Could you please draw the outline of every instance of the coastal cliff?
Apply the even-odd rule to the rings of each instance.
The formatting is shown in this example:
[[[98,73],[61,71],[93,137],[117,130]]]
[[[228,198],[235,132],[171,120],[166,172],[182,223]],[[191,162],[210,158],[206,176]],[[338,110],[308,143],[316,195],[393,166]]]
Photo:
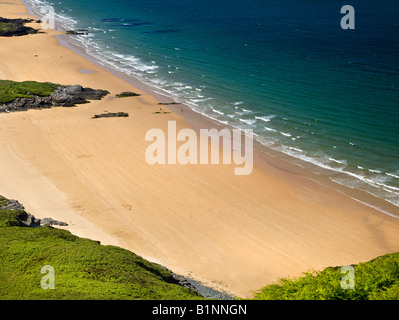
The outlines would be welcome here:
[[[55,220],[49,217],[39,219],[27,212],[20,202],[0,196],[0,259],[1,263],[0,278],[9,279],[0,283],[0,299],[121,299],[200,299],[207,298],[227,300],[234,299],[230,296],[206,286],[196,280],[178,275],[161,265],[146,260],[127,250],[118,247],[101,245],[99,241],[85,239],[72,235],[68,230],[56,229],[50,226],[68,226],[66,222]],[[57,290],[42,290],[39,285],[41,276],[40,270],[42,265],[50,265],[55,268]]]
[[[55,106],[71,107],[80,104],[88,103],[88,100],[100,100],[109,93],[108,91],[99,89],[85,88],[80,85],[71,85],[63,86],[58,84],[48,83],[43,83],[31,81],[17,82],[6,80],[0,80],[0,112],[23,111],[30,109],[35,109],[48,108]]]
[[[0,17],[0,36],[5,37],[21,36],[30,34],[34,34],[39,32],[38,30],[30,27],[25,26],[26,23],[30,23],[36,20],[30,19],[8,19]],[[35,22],[39,22],[39,19],[38,21]]]
[[[146,260],[127,250],[118,247],[101,245],[99,242],[74,236],[69,231],[55,228],[48,225],[67,225],[65,223],[48,218],[38,219],[26,212],[22,204],[15,200],[10,200],[0,196],[0,259],[1,263],[0,274],[0,299],[35,299],[138,299],[202,299],[201,295],[186,286],[164,267]],[[44,290],[40,285],[42,277],[41,268],[46,265],[54,268],[54,278],[55,286],[54,290]]]

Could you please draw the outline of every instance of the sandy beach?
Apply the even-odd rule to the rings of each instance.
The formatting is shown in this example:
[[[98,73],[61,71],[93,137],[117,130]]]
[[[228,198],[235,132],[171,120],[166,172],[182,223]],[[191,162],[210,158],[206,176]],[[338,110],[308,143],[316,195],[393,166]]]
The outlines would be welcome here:
[[[248,297],[252,292],[282,277],[298,276],[310,269],[318,270],[328,266],[356,264],[386,253],[397,251],[399,246],[399,220],[354,200],[340,191],[299,174],[283,162],[273,165],[279,160],[256,162],[251,175],[237,177],[233,174],[235,165],[149,165],[145,160],[145,151],[149,144],[144,138],[148,129],[158,128],[167,132],[168,121],[176,121],[178,129],[191,128],[192,122],[167,107],[158,105],[159,100],[60,44],[55,36],[62,32],[45,29],[45,33],[9,38],[0,38],[0,79],[45,81],[63,84],[75,84],[111,92],[104,99],[70,108],[57,108],[0,114],[0,195],[17,200],[24,204],[27,211],[40,218],[49,217],[69,223],[67,229],[76,235],[123,247],[152,261],[157,262],[177,273],[190,276],[241,297]],[[0,3],[0,16],[8,18],[31,17],[21,0],[8,0]],[[129,118],[90,119],[96,114],[106,112],[128,112]],[[138,97],[118,98],[114,96],[123,91],[131,91],[142,94]],[[32,22],[31,27],[40,28],[40,24]]]

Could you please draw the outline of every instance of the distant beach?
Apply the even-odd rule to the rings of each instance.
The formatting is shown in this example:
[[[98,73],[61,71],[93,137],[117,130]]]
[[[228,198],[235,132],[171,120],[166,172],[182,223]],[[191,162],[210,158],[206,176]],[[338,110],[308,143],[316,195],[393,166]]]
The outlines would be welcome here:
[[[40,218],[47,216],[69,223],[66,229],[77,235],[128,249],[175,272],[238,296],[244,297],[281,277],[296,276],[310,269],[318,270],[328,266],[355,264],[398,249],[399,237],[399,220],[393,216],[399,213],[395,207],[354,189],[336,184],[327,178],[293,164],[289,156],[255,142],[255,166],[249,176],[237,176],[233,174],[234,165],[148,165],[144,156],[148,143],[144,139],[147,129],[156,128],[167,131],[168,121],[176,121],[177,128],[219,128],[223,123],[212,121],[183,105],[158,105],[172,100],[139,81],[98,65],[94,59],[68,44],[63,31],[45,29],[43,33],[0,39],[0,79],[19,81],[30,80],[71,85],[77,84],[111,92],[104,99],[70,108],[57,108],[0,114],[0,195],[21,201],[29,212]],[[33,17],[21,0],[10,0],[0,4],[0,16],[8,18]],[[126,112],[129,117],[92,120],[95,114]],[[133,92],[140,95],[124,98],[115,98],[123,91]],[[41,23],[29,23],[32,28],[40,28]],[[365,199],[368,205],[352,198]]]

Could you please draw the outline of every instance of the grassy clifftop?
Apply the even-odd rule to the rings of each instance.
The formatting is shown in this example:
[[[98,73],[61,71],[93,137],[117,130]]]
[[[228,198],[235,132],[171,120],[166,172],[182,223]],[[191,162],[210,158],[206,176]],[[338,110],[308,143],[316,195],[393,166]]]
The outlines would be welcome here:
[[[161,267],[142,258],[129,251],[113,246],[104,246],[95,241],[74,236],[69,231],[47,227],[32,228],[19,226],[17,210],[0,210],[0,299],[137,299],[200,299],[201,295],[189,289],[176,284],[170,272]],[[46,265],[54,267],[54,281],[55,289],[42,289],[41,282],[46,275],[41,273],[41,268]],[[8,202],[5,198],[0,197],[0,207]]]
[[[53,93],[58,86],[54,84],[37,82],[33,81],[29,81],[17,82],[9,80],[0,80],[0,105],[5,103],[10,102],[18,98],[32,98],[34,95],[43,97],[44,96],[48,96]]]
[[[167,299],[172,300],[203,299],[198,293],[177,284],[172,274],[159,265],[148,261],[131,252],[115,246],[104,246],[95,241],[74,236],[69,231],[47,227],[21,227],[20,217],[24,210],[9,210],[1,209],[10,201],[0,196],[0,299],[61,299],[65,300],[88,299]],[[399,252],[378,257],[370,261],[353,266],[353,287],[345,289],[340,285],[349,283],[349,272],[342,272],[341,267],[330,267],[318,272],[307,272],[302,277],[281,279],[275,284],[268,285],[255,293],[254,299],[261,300],[399,300]],[[55,289],[42,289],[41,282],[46,275],[41,273],[41,268],[46,265],[54,267],[54,281]]]
[[[341,274],[341,267],[329,267],[319,272],[311,272],[305,273],[303,277],[299,277],[294,279],[280,279],[277,284],[268,285],[256,293],[255,299],[264,300],[399,300],[399,253],[393,253],[378,257],[370,261],[353,266],[353,278],[346,269]],[[352,278],[352,289],[347,286],[350,282],[350,278]],[[341,285],[341,280],[343,283],[343,288]]]
[[[0,33],[11,32],[16,30],[16,26],[13,24],[9,22],[0,22]]]

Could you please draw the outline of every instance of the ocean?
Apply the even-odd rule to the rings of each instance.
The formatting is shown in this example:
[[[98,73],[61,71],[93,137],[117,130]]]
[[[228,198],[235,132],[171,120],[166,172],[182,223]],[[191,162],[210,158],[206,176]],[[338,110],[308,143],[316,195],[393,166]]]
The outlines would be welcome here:
[[[157,91],[220,123],[243,129],[252,129],[257,140],[268,147],[292,156],[297,164],[304,166],[309,164],[315,172],[326,175],[337,183],[367,192],[395,206],[399,206],[399,7],[396,0],[352,0],[348,3],[342,1],[294,0],[198,0],[64,0],[60,1],[24,0],[39,17],[40,7],[47,3],[54,7],[56,28],[60,30],[88,30],[82,35],[70,35],[70,41],[82,48],[100,63],[140,80]],[[355,10],[355,29],[341,29],[341,7],[349,3]]]

